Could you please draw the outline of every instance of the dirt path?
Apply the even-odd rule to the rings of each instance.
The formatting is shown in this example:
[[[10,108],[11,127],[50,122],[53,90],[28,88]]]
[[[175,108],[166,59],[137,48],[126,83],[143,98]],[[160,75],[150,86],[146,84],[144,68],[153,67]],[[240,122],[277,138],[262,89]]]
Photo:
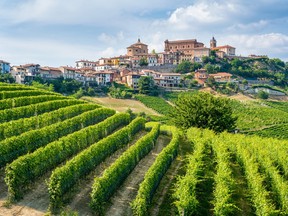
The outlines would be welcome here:
[[[1,171],[0,178],[1,176],[0,185],[0,216],[36,216],[40,216],[45,215],[48,209],[49,203],[49,199],[47,186],[44,179],[48,178],[49,174],[46,175],[35,183],[31,189],[27,193],[22,200],[14,204],[7,205],[6,202],[7,197],[8,193],[7,191],[8,189],[4,181],[4,172],[2,169]]]
[[[178,155],[174,160],[170,166],[170,167],[166,173],[163,177],[153,198],[150,210],[150,215],[153,216],[158,216],[160,211],[160,215],[167,215],[168,213],[166,210],[169,209],[169,216],[170,215],[174,215],[172,211],[172,207],[170,206],[168,208],[162,205],[173,205],[172,204],[173,200],[172,196],[173,192],[173,184],[175,183],[176,179],[175,177],[180,174],[179,173],[182,166],[183,168],[184,160],[184,156],[186,152],[183,152],[182,144],[180,145],[179,146]],[[165,212],[161,212],[164,210]]]
[[[130,207],[130,202],[136,197],[139,185],[143,180],[145,174],[154,161],[157,156],[166,145],[170,142],[170,138],[166,136],[160,135],[154,148],[147,156],[142,159],[127,178],[121,187],[117,191],[111,199],[111,203],[108,207],[105,215],[110,216],[110,215],[117,216],[123,215],[127,216],[128,215],[132,215],[132,211]]]
[[[91,189],[95,176],[100,176],[106,168],[110,166],[123,152],[127,150],[129,146],[133,145],[136,141],[147,133],[148,132],[142,131],[138,133],[137,133],[133,140],[132,141],[128,146],[121,149],[117,151],[111,156],[109,157],[98,166],[97,165],[96,169],[92,172],[84,179],[79,182],[79,186],[76,186],[78,191],[76,193],[72,194],[73,198],[69,204],[67,205],[67,209],[77,212],[80,215],[87,215],[85,216],[93,215],[91,211],[89,206]]]

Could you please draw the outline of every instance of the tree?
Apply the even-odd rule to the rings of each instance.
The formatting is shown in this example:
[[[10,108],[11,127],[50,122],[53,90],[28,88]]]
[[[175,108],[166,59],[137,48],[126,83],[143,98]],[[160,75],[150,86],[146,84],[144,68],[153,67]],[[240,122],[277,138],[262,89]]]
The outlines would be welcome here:
[[[138,82],[139,93],[142,94],[152,94],[154,90],[154,85],[155,87],[153,77],[149,76],[143,76],[141,77],[140,78]]]
[[[80,97],[84,96],[84,91],[81,87],[76,93],[71,96],[75,97],[77,99],[82,98]]]
[[[87,94],[90,96],[95,96],[96,93],[94,89],[90,87],[89,87],[87,91]]]
[[[147,66],[148,64],[147,58],[141,58],[139,62],[139,66],[143,67],[141,66]]]
[[[257,97],[260,99],[265,99],[263,100],[268,99],[269,95],[268,93],[262,90],[261,90],[257,93]]]
[[[184,61],[182,62],[179,64],[178,64],[176,69],[175,70],[177,73],[181,73],[182,74],[190,72],[191,70],[192,63],[188,61]]]
[[[10,73],[2,74],[1,73],[1,67],[0,70],[0,82],[11,83],[15,83],[15,80]]]
[[[209,93],[201,92],[193,95],[189,94],[183,94],[179,96],[176,102],[172,112],[170,115],[172,118],[172,120],[176,126],[185,129],[187,129],[191,127],[206,128],[213,130],[216,132],[229,131],[235,129],[235,126],[237,118],[232,116],[232,108],[229,99],[223,98],[217,98]]]
[[[49,84],[49,86],[47,83],[43,84],[39,82],[35,81],[32,81],[31,85],[36,88],[42,89],[50,91],[54,91],[54,87],[53,84]]]
[[[196,62],[194,62],[190,67],[190,71],[195,71],[203,67],[202,66],[200,63]]]
[[[217,82],[216,82],[214,77],[213,76],[209,76],[206,82],[207,86],[208,86],[214,89],[217,88],[218,85]]]

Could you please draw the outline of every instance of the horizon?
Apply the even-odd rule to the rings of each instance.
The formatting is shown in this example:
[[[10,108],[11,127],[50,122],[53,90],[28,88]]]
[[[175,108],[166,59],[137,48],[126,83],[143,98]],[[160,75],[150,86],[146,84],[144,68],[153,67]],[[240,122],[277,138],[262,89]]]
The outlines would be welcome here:
[[[36,63],[42,66],[75,66],[75,61],[83,59],[95,61],[102,57],[110,57],[126,54],[126,47],[136,42],[139,37],[143,43],[147,44],[150,52],[154,49],[158,52],[164,51],[164,40],[176,40],[195,39],[208,47],[210,39],[214,36],[219,46],[228,44],[236,48],[236,55],[247,56],[251,54],[260,55],[266,55],[270,58],[277,58],[287,62],[288,40],[288,31],[286,27],[288,22],[288,6],[285,0],[271,1],[267,0],[247,1],[234,0],[230,1],[224,0],[216,0],[212,2],[207,0],[202,1],[198,0],[190,1],[186,0],[174,1],[157,0],[152,3],[127,0],[121,2],[110,0],[109,2],[88,0],[84,2],[77,0],[64,0],[60,2],[56,0],[47,1],[43,0],[2,0],[0,4],[0,60],[8,61],[13,65]]]

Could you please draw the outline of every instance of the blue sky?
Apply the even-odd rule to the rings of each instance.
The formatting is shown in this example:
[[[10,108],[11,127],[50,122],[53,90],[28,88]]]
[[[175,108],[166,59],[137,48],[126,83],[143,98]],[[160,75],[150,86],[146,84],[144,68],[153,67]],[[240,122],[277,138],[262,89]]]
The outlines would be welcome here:
[[[150,1],[118,0],[0,0],[0,59],[8,61],[13,65],[29,63],[38,63],[45,66],[75,65],[75,61],[82,59],[96,60],[102,57],[110,57],[126,53],[126,48],[140,37],[142,42],[148,44],[150,52],[154,48],[158,53],[164,50],[164,40],[189,39],[196,39],[209,47],[209,41],[213,35],[217,41],[217,45],[230,45],[236,47],[236,54],[244,56],[251,54],[266,55],[272,58],[279,58],[288,62],[288,7],[287,0],[171,0],[156,0]]]

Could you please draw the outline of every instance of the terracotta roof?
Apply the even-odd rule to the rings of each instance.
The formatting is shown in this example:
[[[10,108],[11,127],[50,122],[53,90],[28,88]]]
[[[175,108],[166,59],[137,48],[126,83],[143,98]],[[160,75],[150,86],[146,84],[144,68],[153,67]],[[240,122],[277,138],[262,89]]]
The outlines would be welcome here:
[[[220,46],[213,48],[212,49],[212,50],[224,48],[234,48],[234,49],[236,48],[229,45],[223,45],[225,46]]]
[[[80,62],[91,63],[95,63],[96,65],[97,61],[93,61],[85,60],[78,60],[80,61],[76,61],[76,63]]]
[[[193,42],[197,42],[197,40],[195,39],[188,39],[184,40],[175,40],[173,41],[165,40],[169,42],[167,43],[182,43]]]
[[[97,72],[93,73],[95,74],[115,74],[113,72],[109,71],[99,71]]]
[[[72,67],[66,66],[60,66],[60,68],[63,68],[68,70],[72,70],[76,71],[77,69]]]
[[[42,67],[39,69],[46,71],[55,71],[60,72],[62,71],[58,68],[52,67]]]
[[[21,65],[19,66],[26,68],[26,67],[35,66],[41,66],[39,64],[35,64],[31,63],[32,64],[27,64]]]

